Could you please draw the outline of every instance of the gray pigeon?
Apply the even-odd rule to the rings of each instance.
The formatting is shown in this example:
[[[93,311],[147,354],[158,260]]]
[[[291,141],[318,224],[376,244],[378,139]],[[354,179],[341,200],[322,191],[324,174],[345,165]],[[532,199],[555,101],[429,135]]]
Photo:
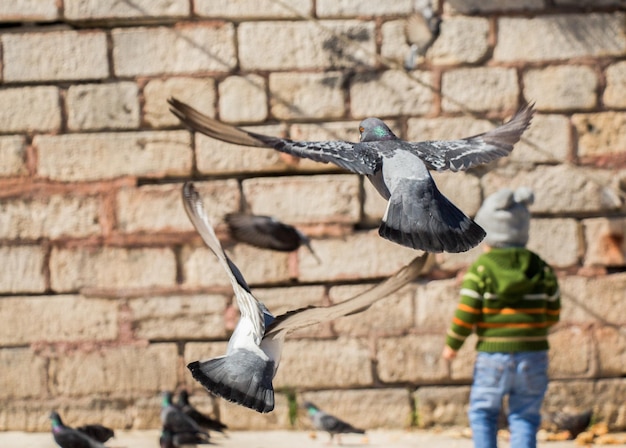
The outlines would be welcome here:
[[[191,439],[196,440],[195,444],[209,444],[209,434],[205,431],[190,417],[186,415],[183,411],[173,404],[172,399],[172,393],[168,391],[162,392],[162,404],[160,416],[162,425],[162,444],[164,439],[168,441],[168,436],[171,436],[174,445],[183,444],[176,441],[183,439],[187,440]]]
[[[381,236],[401,245],[430,252],[464,252],[477,245],[485,236],[484,230],[441,194],[428,170],[446,171],[461,171],[507,156],[530,123],[534,111],[532,105],[524,105],[508,123],[488,132],[460,140],[411,142],[400,140],[379,118],[367,118],[360,123],[360,143],[341,141],[298,141],[259,134],[228,125],[207,116],[177,99],[170,98],[171,111],[185,124],[192,129],[217,139],[236,144],[260,147],[271,147],[279,151],[325,163],[333,163],[345,169],[368,177],[377,190],[389,202],[378,231]]]
[[[292,311],[277,317],[273,316],[267,308],[254,297],[241,273],[224,252],[205,211],[203,203],[192,183],[187,182],[183,187],[183,203],[190,220],[206,244],[214,253],[230,279],[241,315],[236,327],[229,341],[226,354],[209,360],[191,362],[187,366],[195,379],[211,392],[227,400],[263,413],[272,411],[274,407],[274,392],[272,382],[278,368],[283,345],[286,334],[294,330],[365,310],[376,301],[388,295],[416,278],[425,264],[428,253],[416,258],[393,276],[366,292],[351,299],[329,307],[310,307]]]
[[[182,389],[179,393],[176,405],[180,410],[195,421],[200,426],[209,430],[214,430],[223,433],[228,426],[216,419],[213,419],[199,412],[189,401],[189,395],[186,389]]]
[[[51,421],[53,438],[57,444],[62,448],[106,448],[103,444],[83,432],[73,428],[65,426],[60,416],[56,411],[52,411],[49,417]]]
[[[308,401],[303,403],[303,407],[306,409],[314,427],[318,430],[328,432],[330,435],[330,440],[331,444],[335,435],[339,436],[341,434],[351,433],[364,434],[365,430],[357,428],[346,422],[321,410],[317,406]]]

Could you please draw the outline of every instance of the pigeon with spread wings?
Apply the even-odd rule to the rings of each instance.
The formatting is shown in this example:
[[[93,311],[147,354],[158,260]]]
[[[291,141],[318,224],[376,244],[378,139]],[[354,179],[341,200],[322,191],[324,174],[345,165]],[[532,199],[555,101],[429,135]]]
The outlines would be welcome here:
[[[367,176],[377,190],[389,202],[378,231],[381,236],[401,245],[430,252],[464,252],[477,245],[485,236],[484,230],[445,197],[438,189],[428,170],[463,171],[475,166],[491,162],[508,155],[529,125],[534,111],[532,105],[524,105],[510,121],[488,132],[459,140],[410,142],[401,140],[378,118],[367,118],[360,123],[360,142],[334,141],[297,141],[250,132],[218,121],[174,98],[169,98],[171,111],[185,124],[194,130],[214,138],[236,144],[259,147],[270,147],[282,152],[324,163],[332,163],[350,171]]]
[[[254,297],[242,274],[225,253],[206,214],[201,198],[191,182],[183,185],[183,200],[186,211],[192,223],[206,244],[214,253],[230,279],[241,315],[230,339],[225,355],[207,360],[190,362],[188,366],[194,378],[208,390],[228,400],[263,413],[272,411],[274,407],[274,392],[272,382],[278,368],[285,336],[296,329],[364,311],[376,301],[390,294],[416,278],[425,264],[428,254],[422,254],[391,277],[366,292],[346,301],[327,307],[310,307],[292,311],[275,318],[266,307]]]

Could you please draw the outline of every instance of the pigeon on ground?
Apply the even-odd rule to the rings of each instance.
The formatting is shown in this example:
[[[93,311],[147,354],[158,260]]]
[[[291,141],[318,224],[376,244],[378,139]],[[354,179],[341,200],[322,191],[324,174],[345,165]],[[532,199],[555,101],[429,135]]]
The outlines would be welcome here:
[[[329,432],[330,438],[330,443],[332,443],[334,437],[336,434],[339,440],[340,434],[351,433],[364,434],[365,430],[354,427],[348,423],[319,409],[317,406],[308,401],[303,403],[303,406],[307,411],[313,425],[317,430]]]
[[[191,362],[187,366],[195,379],[211,392],[223,398],[262,413],[271,412],[274,407],[274,392],[272,382],[278,368],[283,345],[286,334],[296,329],[364,311],[376,301],[388,295],[416,278],[426,262],[428,253],[418,257],[393,276],[366,292],[347,301],[328,307],[310,307],[292,311],[277,317],[273,316],[267,308],[253,296],[240,271],[225,253],[206,214],[202,201],[192,183],[187,182],[183,187],[183,203],[190,220],[206,244],[217,257],[230,279],[241,315],[236,327],[229,341],[226,354],[209,360]]]
[[[49,417],[52,424],[52,432],[55,442],[62,448],[105,448],[102,443],[83,432],[73,428],[64,425],[60,416],[56,411],[52,411]]]
[[[259,134],[228,125],[207,116],[188,105],[174,98],[170,98],[171,111],[185,124],[192,129],[217,139],[236,144],[260,147],[271,147],[279,151],[325,163],[333,163],[345,169],[368,177],[382,197],[389,201],[378,233],[384,238],[405,246],[430,252],[464,252],[477,245],[485,236],[484,230],[447,199],[438,189],[428,170],[445,171],[462,171],[507,156],[530,123],[534,111],[532,105],[524,105],[508,123],[485,133],[459,140],[411,142],[401,140],[379,118],[367,118],[360,123],[360,143],[341,141],[298,141]]]
[[[544,416],[543,426],[553,432],[560,432],[565,431],[569,432],[569,438],[574,439],[590,425],[593,412],[590,410],[589,410],[578,413],[554,412]]]
[[[75,428],[78,430],[86,434],[90,437],[102,443],[104,443],[113,437],[114,437],[114,431],[108,427],[98,424],[90,424],[81,426]]]
[[[209,434],[200,427],[193,419],[188,416],[180,409],[172,403],[172,393],[166,390],[162,395],[162,406],[160,415],[163,433],[161,437],[167,440],[170,435],[174,446],[184,444],[180,440],[196,440],[194,444],[209,444]]]
[[[218,420],[213,419],[201,413],[189,403],[189,393],[184,389],[179,392],[178,399],[175,405],[200,426],[208,430],[214,430],[223,433],[227,426]]]
[[[174,433],[168,429],[162,428],[162,431],[159,440],[161,448],[173,448],[184,447],[194,445],[210,444],[210,442],[202,435],[194,433]]]
[[[244,213],[232,213],[225,216],[225,221],[233,238],[240,242],[246,243],[259,248],[280,251],[290,252],[298,249],[301,245],[305,245],[318,262],[320,261],[311,246],[309,238],[296,228],[290,225],[281,222],[270,216],[256,215]]]

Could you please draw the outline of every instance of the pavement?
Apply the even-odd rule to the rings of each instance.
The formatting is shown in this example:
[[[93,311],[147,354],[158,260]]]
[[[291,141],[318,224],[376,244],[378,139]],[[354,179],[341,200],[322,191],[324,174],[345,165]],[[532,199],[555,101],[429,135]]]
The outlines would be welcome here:
[[[351,434],[342,436],[342,446],[354,447],[409,448],[423,447],[446,448],[474,448],[471,440],[463,435],[463,431],[455,430],[432,431],[416,430],[405,431],[399,430],[371,430],[365,435]],[[317,432],[280,430],[282,431],[231,431],[227,438],[219,434],[212,435],[212,441],[217,446],[225,448],[316,448],[327,447],[329,439],[328,434]],[[0,432],[0,448],[58,448],[50,433]],[[105,444],[111,448],[158,448],[159,430],[141,430],[126,431],[118,430],[115,437]],[[569,448],[580,447],[573,441],[539,442],[538,448]],[[508,440],[502,439],[499,444],[501,448],[509,448]],[[626,447],[626,443],[612,447]]]

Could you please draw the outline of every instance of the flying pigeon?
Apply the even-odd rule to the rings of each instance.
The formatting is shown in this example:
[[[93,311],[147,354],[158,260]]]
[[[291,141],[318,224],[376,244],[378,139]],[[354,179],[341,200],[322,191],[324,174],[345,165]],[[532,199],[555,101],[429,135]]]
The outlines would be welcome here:
[[[313,425],[317,430],[329,432],[330,438],[331,444],[335,435],[339,437],[340,434],[351,433],[364,434],[365,430],[354,427],[348,423],[340,419],[325,412],[309,401],[303,403],[303,406],[307,411]]]
[[[200,426],[209,430],[214,430],[223,433],[227,426],[219,421],[208,417],[201,413],[190,404],[188,398],[189,396],[187,390],[183,389],[179,393],[176,405],[180,410],[196,422]]]
[[[192,183],[188,182],[183,187],[183,203],[190,220],[206,244],[214,253],[230,279],[241,315],[236,327],[229,341],[226,354],[209,360],[191,362],[187,366],[195,379],[211,392],[227,400],[263,413],[272,411],[274,407],[274,392],[272,382],[278,368],[283,345],[286,334],[294,330],[329,320],[363,311],[377,301],[415,279],[425,264],[428,253],[416,258],[393,276],[366,292],[351,299],[329,307],[310,307],[292,311],[275,318],[261,302],[254,297],[241,273],[224,252],[205,211],[202,201]]]
[[[311,246],[309,238],[296,228],[290,225],[281,222],[270,216],[248,214],[246,213],[232,213],[225,216],[225,221],[233,238],[240,242],[246,243],[259,248],[272,250],[289,252],[298,249],[301,245],[305,245],[316,259],[320,261]]]
[[[260,147],[271,147],[279,151],[325,163],[333,163],[345,169],[368,177],[377,190],[389,202],[378,231],[382,237],[405,246],[430,252],[464,252],[477,245],[485,236],[484,230],[447,199],[438,189],[428,170],[463,171],[478,165],[487,163],[508,155],[530,123],[534,111],[532,105],[524,105],[508,123],[485,133],[459,140],[411,142],[400,140],[383,121],[377,118],[367,118],[359,125],[360,143],[341,141],[295,141],[288,139],[263,135],[238,128],[208,117],[190,106],[174,98],[170,98],[171,111],[185,124],[192,129],[217,139],[236,144]]]
[[[83,432],[73,428],[64,425],[60,416],[56,411],[52,411],[49,417],[52,424],[52,432],[55,442],[62,448],[102,448],[106,447],[102,443]]]
[[[209,444],[209,434],[200,427],[192,418],[188,416],[180,409],[172,403],[172,393],[166,390],[162,395],[162,406],[160,416],[162,424],[162,429],[165,434],[161,435],[167,439],[170,434],[174,445],[183,444],[179,442],[182,439],[191,439],[198,440],[195,444]]]

